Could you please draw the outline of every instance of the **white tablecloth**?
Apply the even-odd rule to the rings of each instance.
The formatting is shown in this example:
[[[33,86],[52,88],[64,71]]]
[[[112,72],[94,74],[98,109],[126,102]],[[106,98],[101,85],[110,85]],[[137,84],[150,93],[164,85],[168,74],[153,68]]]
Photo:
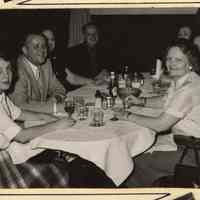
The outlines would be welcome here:
[[[66,130],[53,132],[36,139],[31,142],[32,149],[42,148],[57,149],[77,154],[80,156],[93,162],[98,166],[105,171],[105,172],[115,183],[117,185],[121,184],[129,175],[133,169],[133,163],[132,158],[148,149],[154,142],[154,133],[148,129],[129,122],[123,121],[115,121],[117,122],[106,121],[104,126],[100,127],[92,127],[88,125],[90,121],[81,121],[76,125],[72,128]]]
[[[34,140],[27,144],[23,144],[14,143],[11,145],[9,150],[14,163],[18,163],[26,161],[29,157],[41,152],[41,150],[46,148],[53,149],[58,149],[77,154],[82,157],[91,161],[104,170],[107,175],[118,185],[122,183],[129,175],[133,169],[133,164],[132,157],[138,155],[148,149],[153,143],[155,139],[155,133],[147,128],[139,126],[131,122],[119,121],[114,122],[109,120],[112,116],[112,111],[106,111],[105,116],[105,126],[99,127],[93,127],[89,126],[91,119],[84,121],[79,121],[74,127],[61,131],[52,132]],[[99,87],[86,86],[72,92],[67,95],[72,96],[82,96],[89,102],[94,101],[94,95],[96,90],[107,91],[107,86]],[[141,115],[141,108],[135,108],[135,112],[139,112]],[[18,153],[15,149],[19,149]]]

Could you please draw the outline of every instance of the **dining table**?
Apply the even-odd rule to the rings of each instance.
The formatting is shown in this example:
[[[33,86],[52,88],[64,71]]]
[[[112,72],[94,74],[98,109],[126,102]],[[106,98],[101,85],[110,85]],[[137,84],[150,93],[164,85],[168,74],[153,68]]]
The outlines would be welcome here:
[[[83,158],[93,162],[99,167],[104,170],[108,177],[112,179],[117,186],[118,186],[124,182],[134,169],[134,157],[138,156],[151,148],[155,141],[156,133],[152,130],[129,121],[118,120],[114,121],[110,120],[113,116],[113,109],[103,110],[104,114],[104,125],[96,127],[91,125],[92,116],[89,114],[87,119],[83,120],[77,120],[75,125],[65,130],[57,130],[53,132],[50,132],[29,142],[29,150],[34,151],[41,151],[45,149],[49,149],[60,150],[78,155]],[[94,102],[95,98],[94,95],[96,90],[108,92],[107,85],[99,86],[90,85],[88,86],[84,86],[68,93],[68,97],[83,96],[86,102]],[[152,116],[158,115],[163,111],[157,109],[133,106],[130,110],[132,112]],[[149,96],[154,94],[150,92],[149,83],[145,83],[147,87],[143,86],[143,95]],[[89,113],[94,109],[94,106],[89,106]],[[76,115],[71,116],[76,119]],[[63,113],[57,113],[61,115]]]

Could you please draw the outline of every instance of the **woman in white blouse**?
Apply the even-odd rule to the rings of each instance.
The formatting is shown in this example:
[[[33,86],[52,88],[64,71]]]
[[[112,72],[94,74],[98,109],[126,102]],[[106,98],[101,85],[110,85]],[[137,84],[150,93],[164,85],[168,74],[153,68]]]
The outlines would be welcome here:
[[[166,57],[166,65],[169,70],[169,75],[171,79],[171,85],[166,96],[163,98],[148,98],[146,99],[131,97],[130,102],[136,104],[145,104],[145,106],[157,105],[163,102],[163,112],[157,117],[149,117],[135,114],[128,112],[117,112],[117,117],[123,120],[128,120],[151,129],[158,133],[171,130],[171,134],[159,136],[151,151],[145,153],[135,159],[136,165],[135,170],[126,183],[130,187],[140,187],[151,186],[154,181],[160,177],[174,174],[173,173],[175,164],[179,161],[182,150],[181,148],[177,148],[173,140],[173,134],[192,135],[200,138],[200,76],[198,75],[199,69],[199,56],[197,48],[187,40],[180,39],[171,44],[167,50]],[[191,165],[195,163],[193,155],[188,154],[185,161]],[[158,144],[163,143],[162,149],[158,148]],[[171,145],[173,149],[165,148]]]

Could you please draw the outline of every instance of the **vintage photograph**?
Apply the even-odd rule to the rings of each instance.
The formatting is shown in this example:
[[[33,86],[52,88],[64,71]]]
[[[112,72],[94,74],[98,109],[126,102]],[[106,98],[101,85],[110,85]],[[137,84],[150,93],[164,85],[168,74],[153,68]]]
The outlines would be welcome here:
[[[0,33],[0,172],[0,188],[100,188],[123,189],[152,188],[200,188],[200,164],[199,159],[200,137],[200,11],[196,6],[186,8],[125,8],[33,9],[0,9],[1,28]]]

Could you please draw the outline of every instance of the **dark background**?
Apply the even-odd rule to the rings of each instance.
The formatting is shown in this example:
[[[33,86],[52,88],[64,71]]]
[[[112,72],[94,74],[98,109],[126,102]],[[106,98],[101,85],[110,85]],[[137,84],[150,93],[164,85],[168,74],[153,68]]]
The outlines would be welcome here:
[[[196,27],[196,15],[126,15],[117,16],[116,15],[112,16],[94,16],[95,21],[99,24],[100,30],[102,30],[102,35],[108,46],[109,47],[113,47],[113,52],[118,51],[119,55],[116,54],[115,59],[119,66],[128,65],[132,70],[143,71],[149,71],[151,67],[155,64],[155,59],[164,55],[165,50],[168,45],[176,36],[178,29],[183,25],[189,25],[193,29],[195,33],[197,32]]]
[[[59,47],[59,51],[64,48],[67,44],[68,40],[68,32],[69,14],[69,10],[56,9],[52,10],[48,9],[40,10],[0,10],[0,22],[1,26],[0,33],[0,45],[6,48],[12,55],[16,57],[19,53],[21,48],[20,45],[24,37],[28,32],[35,31],[40,31],[46,28],[49,28],[53,30],[55,34],[57,46]]]
[[[101,31],[101,39],[109,50],[111,59],[113,60],[113,64],[117,69],[127,64],[132,70],[143,71],[149,71],[151,67],[155,64],[155,59],[163,55],[163,49],[165,49],[169,42],[175,38],[179,27],[183,25],[189,25],[193,29],[195,33],[198,32],[198,22],[197,15],[103,15],[96,15],[91,17],[98,25]],[[32,30],[41,29],[48,27],[54,30],[56,37],[57,48],[58,52],[64,52],[68,41],[68,30],[69,26],[70,10],[62,9],[45,10],[0,10],[0,17],[1,28],[0,33],[0,45],[5,47],[10,51],[13,56],[17,56],[19,52],[19,44],[25,32]]]

